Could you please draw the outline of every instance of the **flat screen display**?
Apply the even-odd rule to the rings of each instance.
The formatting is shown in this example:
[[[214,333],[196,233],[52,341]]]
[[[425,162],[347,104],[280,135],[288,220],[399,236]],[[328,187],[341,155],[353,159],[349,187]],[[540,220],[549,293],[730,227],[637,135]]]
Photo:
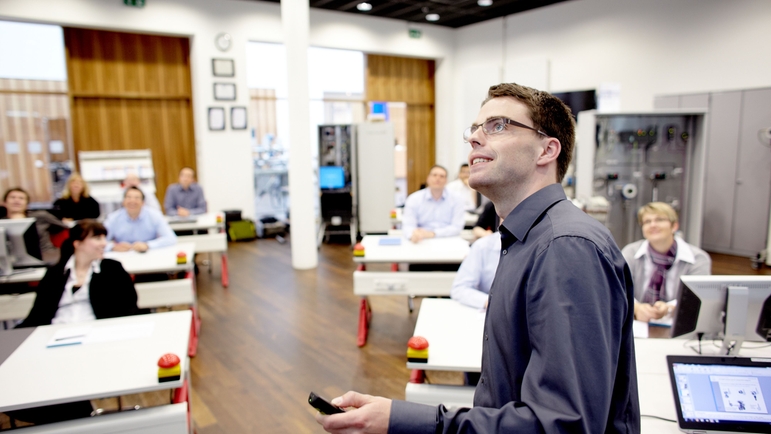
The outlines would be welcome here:
[[[345,187],[345,175],[343,167],[339,166],[321,166],[319,169],[320,182],[319,183],[321,189],[340,189]]]

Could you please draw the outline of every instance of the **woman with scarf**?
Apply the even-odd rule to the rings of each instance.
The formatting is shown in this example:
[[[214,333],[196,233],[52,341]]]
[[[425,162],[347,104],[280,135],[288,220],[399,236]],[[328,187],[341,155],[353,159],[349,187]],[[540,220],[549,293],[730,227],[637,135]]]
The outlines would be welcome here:
[[[662,202],[651,202],[638,210],[638,221],[642,228],[644,239],[625,246],[622,251],[632,273],[635,291],[635,320],[647,322],[663,318],[672,312],[675,307],[680,287],[680,275],[711,275],[711,259],[706,252],[687,243],[675,233],[679,229],[677,212],[669,205]]]

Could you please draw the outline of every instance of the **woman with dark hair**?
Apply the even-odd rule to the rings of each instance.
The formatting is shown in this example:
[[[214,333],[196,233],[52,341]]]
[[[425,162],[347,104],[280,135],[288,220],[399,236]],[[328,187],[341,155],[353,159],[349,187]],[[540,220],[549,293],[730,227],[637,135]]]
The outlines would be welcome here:
[[[17,328],[30,327],[52,324],[63,324],[132,315],[138,313],[137,304],[137,295],[131,278],[119,262],[103,258],[107,231],[102,224],[93,220],[87,219],[80,221],[70,229],[69,238],[61,247],[61,258],[58,264],[48,269],[37,289],[37,294],[33,307],[28,316]],[[36,424],[52,423],[91,416],[93,410],[90,401],[75,402],[7,412],[9,416],[15,419]]]
[[[70,229],[69,239],[61,246],[61,258],[58,264],[50,268],[38,286],[36,299],[33,307],[28,316],[18,327],[28,327],[61,323],[70,323],[132,315],[138,313],[137,304],[137,296],[132,279],[119,262],[109,259],[103,259],[106,242],[107,230],[102,224],[93,220],[87,219],[80,221]]]

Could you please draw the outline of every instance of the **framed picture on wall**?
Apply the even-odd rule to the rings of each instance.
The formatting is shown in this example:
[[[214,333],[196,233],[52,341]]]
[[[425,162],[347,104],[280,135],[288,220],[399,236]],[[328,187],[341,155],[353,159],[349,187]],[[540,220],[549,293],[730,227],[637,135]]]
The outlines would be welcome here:
[[[208,122],[209,130],[225,130],[226,123],[225,118],[225,109],[222,107],[210,107],[208,110]]]
[[[231,129],[236,130],[242,130],[247,129],[247,111],[246,107],[231,107]]]
[[[234,61],[231,59],[223,59],[213,58],[212,61],[212,69],[214,77],[234,77],[235,73],[234,66]]]
[[[232,83],[214,83],[213,87],[214,91],[214,99],[224,101],[236,101],[236,85]]]

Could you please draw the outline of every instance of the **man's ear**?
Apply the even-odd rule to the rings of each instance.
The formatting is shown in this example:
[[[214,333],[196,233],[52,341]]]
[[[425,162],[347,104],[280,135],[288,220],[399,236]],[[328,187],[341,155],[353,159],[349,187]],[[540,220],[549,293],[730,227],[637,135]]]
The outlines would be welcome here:
[[[558,139],[551,137],[544,139],[544,143],[542,145],[541,152],[537,160],[537,165],[546,165],[557,159],[561,151],[561,145]]]

